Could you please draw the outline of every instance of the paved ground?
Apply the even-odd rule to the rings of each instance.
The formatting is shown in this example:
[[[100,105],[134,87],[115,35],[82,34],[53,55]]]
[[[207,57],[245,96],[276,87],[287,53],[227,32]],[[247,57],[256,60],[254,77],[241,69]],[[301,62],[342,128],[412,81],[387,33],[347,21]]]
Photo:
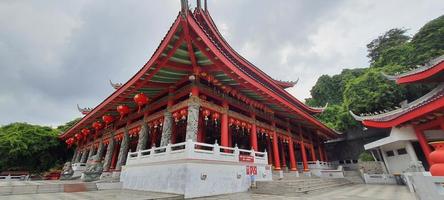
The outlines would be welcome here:
[[[356,184],[358,185],[353,185],[334,188],[335,189],[325,190],[295,197],[269,195],[265,195],[246,193],[239,193],[228,195],[223,195],[203,198],[199,198],[199,200],[228,200],[235,199],[252,200],[259,199],[282,200],[286,199],[293,200],[322,200],[326,199],[337,200],[392,200],[396,199],[405,200],[415,200],[414,195],[410,193],[405,186],[383,185],[374,185]],[[101,191],[80,192],[74,193],[58,193],[36,194],[5,196],[0,196],[0,200],[31,200],[35,199],[48,200],[75,200],[84,199],[111,200],[130,199],[134,200],[151,199],[178,199],[177,195],[148,192],[121,190],[103,190]]]
[[[161,199],[182,199],[180,195],[160,193],[139,191],[121,190],[102,190],[100,191],[77,192],[71,193],[56,193],[34,194],[17,195],[5,196],[0,196],[0,200],[53,200],[138,200]]]
[[[224,195],[204,198],[200,198],[198,199],[213,200],[230,200],[234,199],[253,200],[265,199],[274,200],[342,200],[410,200],[414,200],[416,199],[413,194],[411,194],[405,186],[385,185],[373,185],[357,184],[346,186],[336,187],[328,190],[324,190],[294,197],[285,196],[285,193],[283,196],[242,193],[228,195]]]

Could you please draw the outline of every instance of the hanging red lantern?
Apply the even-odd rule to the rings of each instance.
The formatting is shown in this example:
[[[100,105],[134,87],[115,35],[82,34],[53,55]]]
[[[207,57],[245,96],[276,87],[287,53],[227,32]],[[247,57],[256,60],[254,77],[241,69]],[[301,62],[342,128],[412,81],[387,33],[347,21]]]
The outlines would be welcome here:
[[[158,126],[158,121],[157,120],[153,122],[154,126],[154,128],[157,128]]]
[[[176,123],[179,122],[180,118],[180,114],[178,112],[174,112],[172,115]]]
[[[110,124],[114,119],[113,118],[111,115],[105,115],[103,116],[102,117],[103,122],[104,121],[106,125]]]
[[[188,110],[184,109],[180,111],[180,113],[182,120],[185,120],[187,116],[187,111]]]
[[[234,124],[235,120],[232,118],[230,118],[229,121],[229,126],[232,126]]]
[[[252,127],[252,125],[250,124],[247,125],[247,130],[250,131]]]
[[[75,134],[74,136],[77,140],[81,140],[82,136],[82,134]]]
[[[237,128],[240,126],[241,122],[238,120],[237,121],[236,119],[235,124]]]
[[[82,136],[86,138],[86,136],[90,134],[90,130],[86,128],[84,128],[85,129],[82,129],[81,133],[84,135]]]
[[[122,119],[123,117],[124,116],[130,112],[130,110],[128,106],[124,105],[119,105],[118,107],[117,105],[117,110],[119,113],[121,117],[119,118]]]
[[[103,124],[101,122],[97,121],[93,123],[92,126],[96,131],[97,131],[103,128]]]
[[[75,140],[74,138],[70,138],[65,141],[65,143],[69,146],[67,147],[71,147],[72,144],[74,144]]]
[[[220,117],[219,113],[215,112],[216,113],[213,113],[212,117],[214,121],[217,121]]]
[[[206,109],[202,112],[202,113],[204,117],[205,121],[209,120],[208,119],[208,117],[211,113],[210,110]]]
[[[140,111],[141,107],[148,103],[148,99],[149,101],[148,97],[144,94],[142,93],[138,93],[140,94],[136,94],[134,97],[134,100],[138,106],[138,112]]]
[[[246,122],[242,122],[241,125],[242,128],[244,129],[246,126]]]

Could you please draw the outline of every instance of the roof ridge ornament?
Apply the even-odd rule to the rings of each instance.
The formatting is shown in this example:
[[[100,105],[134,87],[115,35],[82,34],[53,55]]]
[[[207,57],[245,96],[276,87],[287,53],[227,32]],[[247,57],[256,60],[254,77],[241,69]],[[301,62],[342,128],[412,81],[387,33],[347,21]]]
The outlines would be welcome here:
[[[80,109],[79,104],[77,104],[77,108],[80,113],[84,115],[89,114],[87,113],[91,112],[92,108],[87,107],[83,108],[81,108]]]
[[[124,84],[120,83],[113,83],[110,79],[109,81],[110,85],[115,89],[117,90],[118,89]]]
[[[186,16],[188,12],[189,8],[188,0],[181,0],[181,12],[182,16]]]

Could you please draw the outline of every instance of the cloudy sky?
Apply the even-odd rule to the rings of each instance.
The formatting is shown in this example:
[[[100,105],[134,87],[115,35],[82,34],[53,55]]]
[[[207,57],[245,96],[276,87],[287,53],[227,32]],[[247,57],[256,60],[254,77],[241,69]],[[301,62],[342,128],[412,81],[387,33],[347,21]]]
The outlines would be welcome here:
[[[107,81],[126,82],[148,60],[178,13],[180,5],[180,0],[73,0],[69,1],[51,0],[0,0],[0,125],[17,121],[56,126],[79,116],[76,105],[94,107],[114,91]],[[342,0],[333,1],[295,0],[208,0],[210,11],[216,23],[228,42],[239,52],[264,71],[276,79],[289,80],[300,79],[298,85],[288,91],[302,100],[310,96],[309,91],[321,74],[337,74],[344,68],[363,67],[368,66],[365,45],[377,36],[394,27],[410,28],[409,34],[413,34],[426,22],[444,14],[444,3],[440,0],[418,0],[370,1]],[[195,1],[190,1],[190,5],[195,5]]]

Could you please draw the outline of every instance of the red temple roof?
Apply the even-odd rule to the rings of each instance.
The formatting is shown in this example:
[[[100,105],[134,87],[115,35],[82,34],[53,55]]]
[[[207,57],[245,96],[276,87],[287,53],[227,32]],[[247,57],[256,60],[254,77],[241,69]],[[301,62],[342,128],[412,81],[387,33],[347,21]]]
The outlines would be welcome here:
[[[229,46],[220,34],[207,11],[197,8],[193,14],[190,10],[181,11],[151,58],[129,81],[118,87],[111,95],[92,110],[78,123],[60,136],[64,139],[72,136],[83,128],[89,127],[93,121],[99,120],[105,114],[116,115],[116,105],[125,104],[133,110],[137,109],[132,100],[134,94],[142,92],[148,95],[151,99],[155,99],[168,91],[168,87],[187,80],[195,67],[200,67],[201,71],[216,76],[222,84],[231,85],[248,97],[269,107],[278,115],[284,116],[318,130],[330,138],[337,137],[336,132],[315,119],[312,115],[323,111],[323,109],[309,107],[284,90],[287,85],[277,82],[238,54]]]
[[[388,79],[397,81],[396,82],[396,83],[401,84],[419,82],[443,82],[444,80],[444,55],[441,56],[431,60],[424,65],[411,70],[410,71],[394,75],[386,75],[384,74]]]
[[[382,128],[386,128],[393,127],[410,122],[414,124],[422,123],[428,120],[434,119],[444,114],[444,83],[442,83],[433,90],[422,97],[397,109],[390,111],[386,111],[376,112],[380,114],[365,114],[357,115],[350,111],[351,115],[357,120],[362,122],[365,126]]]

